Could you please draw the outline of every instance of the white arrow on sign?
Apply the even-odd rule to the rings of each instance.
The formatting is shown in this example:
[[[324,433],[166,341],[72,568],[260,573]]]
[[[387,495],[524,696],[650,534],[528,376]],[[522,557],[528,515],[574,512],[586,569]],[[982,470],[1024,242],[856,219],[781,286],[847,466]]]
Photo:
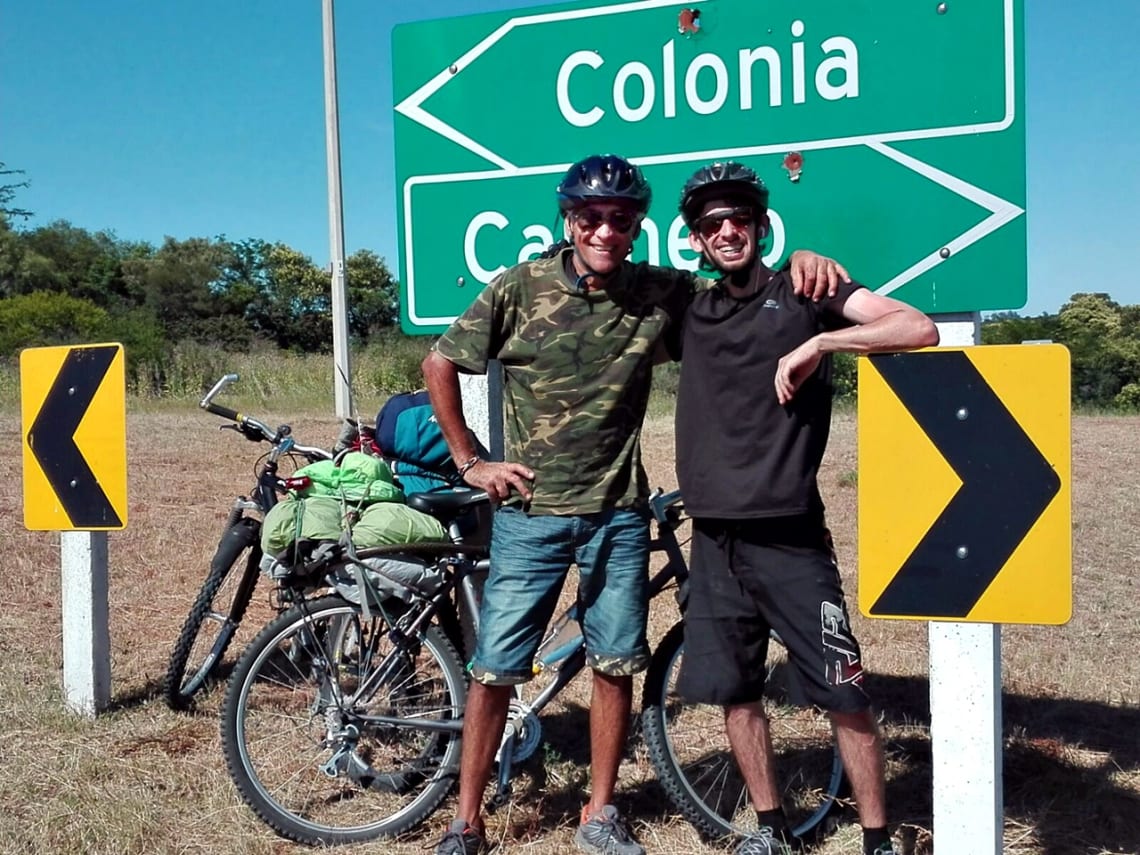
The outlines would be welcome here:
[[[880,143],[870,143],[868,147],[990,211],[990,216],[946,243],[874,290],[878,293],[887,295],[957,253],[1008,223],[1024,213],[1024,209],[919,160]]]
[[[975,243],[1023,214],[1024,209],[959,178],[881,143],[867,143],[867,147],[989,211],[990,215],[980,222],[937,247],[883,284],[871,287],[878,293],[887,295]],[[418,317],[415,305],[415,266],[412,191],[416,185],[460,181],[483,180],[534,174],[558,174],[568,168],[570,164],[555,164],[546,166],[521,169],[515,168],[411,177],[403,184],[406,276],[410,318],[421,324],[450,324],[456,317]],[[640,165],[687,160],[706,160],[712,157],[738,156],[743,153],[721,154],[699,152],[663,159],[645,158],[635,159]],[[757,155],[779,153],[787,150],[779,145],[750,148],[746,153]],[[807,144],[800,149],[838,147],[822,144]]]
[[[461,56],[454,64],[444,68],[430,80],[394,107],[395,110],[507,171],[516,170],[515,165],[423,109],[422,103],[455,77],[459,70],[467,67],[515,28],[523,26],[638,11],[677,5],[676,0],[641,0],[626,4],[538,14],[511,18]],[[707,0],[689,0],[695,5]]]
[[[512,17],[394,107],[396,111],[506,171],[516,170],[519,166],[473,139],[426,110],[423,105],[426,100],[459,76],[460,72],[516,28],[584,18],[627,13],[677,5],[676,0],[640,0],[631,3]],[[630,159],[641,164],[679,162],[706,157],[727,157],[760,154],[775,150],[806,150],[989,133],[1005,130],[1012,124],[1015,114],[1014,0],[1003,0],[1004,117],[993,122],[907,130],[829,138],[818,140],[782,140],[763,145],[658,156],[651,153],[631,154]],[[708,0],[689,0],[697,5]]]

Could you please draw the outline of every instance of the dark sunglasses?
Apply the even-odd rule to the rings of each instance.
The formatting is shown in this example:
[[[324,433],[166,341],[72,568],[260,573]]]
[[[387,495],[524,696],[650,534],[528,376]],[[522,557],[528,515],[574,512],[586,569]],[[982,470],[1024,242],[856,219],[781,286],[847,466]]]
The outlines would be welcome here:
[[[717,211],[698,218],[694,223],[694,229],[707,238],[719,233],[725,221],[730,221],[736,228],[745,228],[755,221],[755,215],[753,209],[749,207],[738,207],[727,211]]]
[[[591,208],[582,208],[575,211],[572,216],[576,225],[587,231],[595,231],[604,222],[616,233],[624,235],[630,233],[637,224],[638,219],[634,214],[624,211],[613,211],[605,213]]]

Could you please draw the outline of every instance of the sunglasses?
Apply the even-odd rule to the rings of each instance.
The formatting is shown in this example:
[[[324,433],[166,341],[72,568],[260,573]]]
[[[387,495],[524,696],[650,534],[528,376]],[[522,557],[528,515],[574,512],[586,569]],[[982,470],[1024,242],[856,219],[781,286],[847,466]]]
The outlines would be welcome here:
[[[695,230],[702,236],[707,238],[715,235],[720,232],[723,225],[728,220],[736,228],[745,228],[755,222],[755,215],[753,209],[749,207],[738,207],[725,211],[715,211],[699,218],[693,224]]]
[[[635,214],[624,211],[616,211],[604,212],[590,208],[582,208],[575,211],[572,216],[574,223],[580,228],[586,231],[593,231],[599,228],[604,221],[614,233],[624,235],[630,233],[639,221]]]

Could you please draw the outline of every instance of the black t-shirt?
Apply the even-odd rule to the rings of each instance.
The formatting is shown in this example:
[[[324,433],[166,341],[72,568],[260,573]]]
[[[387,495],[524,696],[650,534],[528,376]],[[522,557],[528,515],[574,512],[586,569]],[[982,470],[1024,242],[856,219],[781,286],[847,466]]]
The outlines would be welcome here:
[[[765,283],[769,271],[758,266],[752,277],[762,283],[754,295],[740,300],[729,295],[722,285],[698,293],[687,311],[682,332],[682,366],[676,410],[676,473],[687,511],[691,516],[740,519],[823,512],[816,479],[830,429],[832,378],[831,358],[825,355],[814,375],[806,380],[785,407],[777,402],[774,380],[779,359],[821,331],[851,326],[840,310],[858,283],[841,284],[836,297],[815,302],[793,294],[790,273],[778,271]]]

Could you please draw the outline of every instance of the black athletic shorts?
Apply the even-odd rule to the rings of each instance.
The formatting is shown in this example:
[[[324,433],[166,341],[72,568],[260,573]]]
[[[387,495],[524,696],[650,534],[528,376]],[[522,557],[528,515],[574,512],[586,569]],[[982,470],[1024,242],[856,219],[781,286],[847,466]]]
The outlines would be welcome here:
[[[689,701],[725,705],[748,703],[762,699],[766,670],[765,666],[770,630],[774,629],[787,647],[789,661],[809,702],[829,711],[858,712],[870,706],[864,688],[859,644],[853,636],[830,535],[820,514],[755,520],[694,519],[688,601],[684,618],[684,652],[677,690]]]

